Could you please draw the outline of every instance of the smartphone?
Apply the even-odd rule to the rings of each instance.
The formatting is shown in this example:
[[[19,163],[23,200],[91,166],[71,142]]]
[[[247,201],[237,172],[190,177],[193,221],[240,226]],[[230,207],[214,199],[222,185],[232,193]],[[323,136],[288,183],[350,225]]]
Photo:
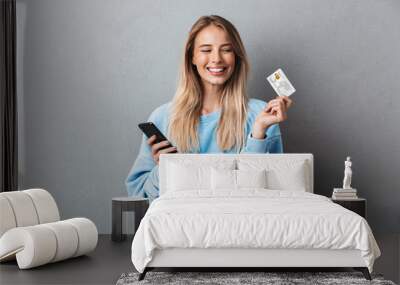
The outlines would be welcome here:
[[[151,122],[145,122],[147,123],[142,123],[138,124],[138,126],[148,138],[149,138],[154,135],[156,135],[156,138],[155,143],[158,143],[167,140],[168,142],[168,140],[156,126]],[[169,143],[170,144],[160,149],[163,149],[171,147],[172,145],[173,144]],[[171,153],[175,153],[178,151],[174,151]]]

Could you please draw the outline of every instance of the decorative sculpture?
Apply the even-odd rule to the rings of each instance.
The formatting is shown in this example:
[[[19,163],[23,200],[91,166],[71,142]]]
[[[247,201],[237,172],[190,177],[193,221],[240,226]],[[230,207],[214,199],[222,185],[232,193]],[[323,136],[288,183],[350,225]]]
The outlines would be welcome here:
[[[344,175],[343,185],[343,189],[352,189],[351,184],[352,175],[352,171],[351,166],[352,166],[351,157],[347,157],[346,161],[344,162],[345,166]]]

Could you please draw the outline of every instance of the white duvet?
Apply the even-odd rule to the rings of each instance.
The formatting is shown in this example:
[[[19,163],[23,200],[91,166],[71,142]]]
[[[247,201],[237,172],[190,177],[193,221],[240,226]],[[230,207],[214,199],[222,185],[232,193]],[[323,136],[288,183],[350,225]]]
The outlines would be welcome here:
[[[354,213],[332,202],[326,197],[305,192],[287,191],[278,191],[255,189],[249,189],[231,192],[221,192],[218,197],[204,193],[200,197],[197,191],[172,192],[164,195],[153,202],[139,226],[132,244],[132,261],[136,269],[141,273],[152,259],[154,250],[168,248],[246,248],[335,249],[359,249],[367,267],[372,272],[374,260],[380,256],[380,252],[369,226],[365,219]]]

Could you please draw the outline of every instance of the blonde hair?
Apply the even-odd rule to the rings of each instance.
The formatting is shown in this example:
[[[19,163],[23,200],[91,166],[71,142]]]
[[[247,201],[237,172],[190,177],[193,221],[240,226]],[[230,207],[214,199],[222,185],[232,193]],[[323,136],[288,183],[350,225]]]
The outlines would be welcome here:
[[[211,16],[202,16],[195,22],[190,31],[185,45],[177,90],[172,103],[171,116],[168,133],[169,138],[178,149],[179,152],[194,152],[199,149],[199,142],[197,129],[200,119],[202,107],[202,90],[201,79],[196,68],[192,63],[193,54],[195,39],[198,33],[204,28],[210,25],[214,25],[222,29],[229,35],[235,56],[235,68],[230,78],[225,82],[220,99],[220,103],[222,108],[217,131],[217,144],[221,150],[230,150],[234,147],[238,153],[244,146],[248,99],[246,93],[249,65],[245,49],[238,32],[234,26],[228,21],[220,16],[213,15]]]

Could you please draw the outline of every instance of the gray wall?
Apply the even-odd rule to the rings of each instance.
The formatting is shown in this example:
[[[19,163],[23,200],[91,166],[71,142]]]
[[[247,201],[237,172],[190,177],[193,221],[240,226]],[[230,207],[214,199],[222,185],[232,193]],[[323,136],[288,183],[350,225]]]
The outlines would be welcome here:
[[[285,152],[312,152],[315,156],[315,193],[330,196],[333,187],[342,185],[344,162],[346,155],[353,156],[353,186],[359,190],[359,195],[368,199],[368,221],[376,232],[400,232],[400,182],[398,173],[400,168],[400,70],[399,1],[326,1],[317,0],[231,1],[184,1],[26,0],[17,0],[18,28],[18,88],[20,115],[20,188],[44,187],[52,193],[58,202],[63,218],[85,216],[95,221],[101,233],[110,232],[112,196],[126,195],[124,180],[138,152],[141,134],[135,125],[145,120],[154,108],[170,100],[175,90],[179,60],[186,34],[195,20],[203,14],[219,14],[231,20],[240,31],[252,64],[252,74],[249,84],[249,96],[266,100],[272,99],[274,94],[264,77],[281,66],[298,90],[293,97],[296,102],[289,115],[289,121],[282,124]]]

